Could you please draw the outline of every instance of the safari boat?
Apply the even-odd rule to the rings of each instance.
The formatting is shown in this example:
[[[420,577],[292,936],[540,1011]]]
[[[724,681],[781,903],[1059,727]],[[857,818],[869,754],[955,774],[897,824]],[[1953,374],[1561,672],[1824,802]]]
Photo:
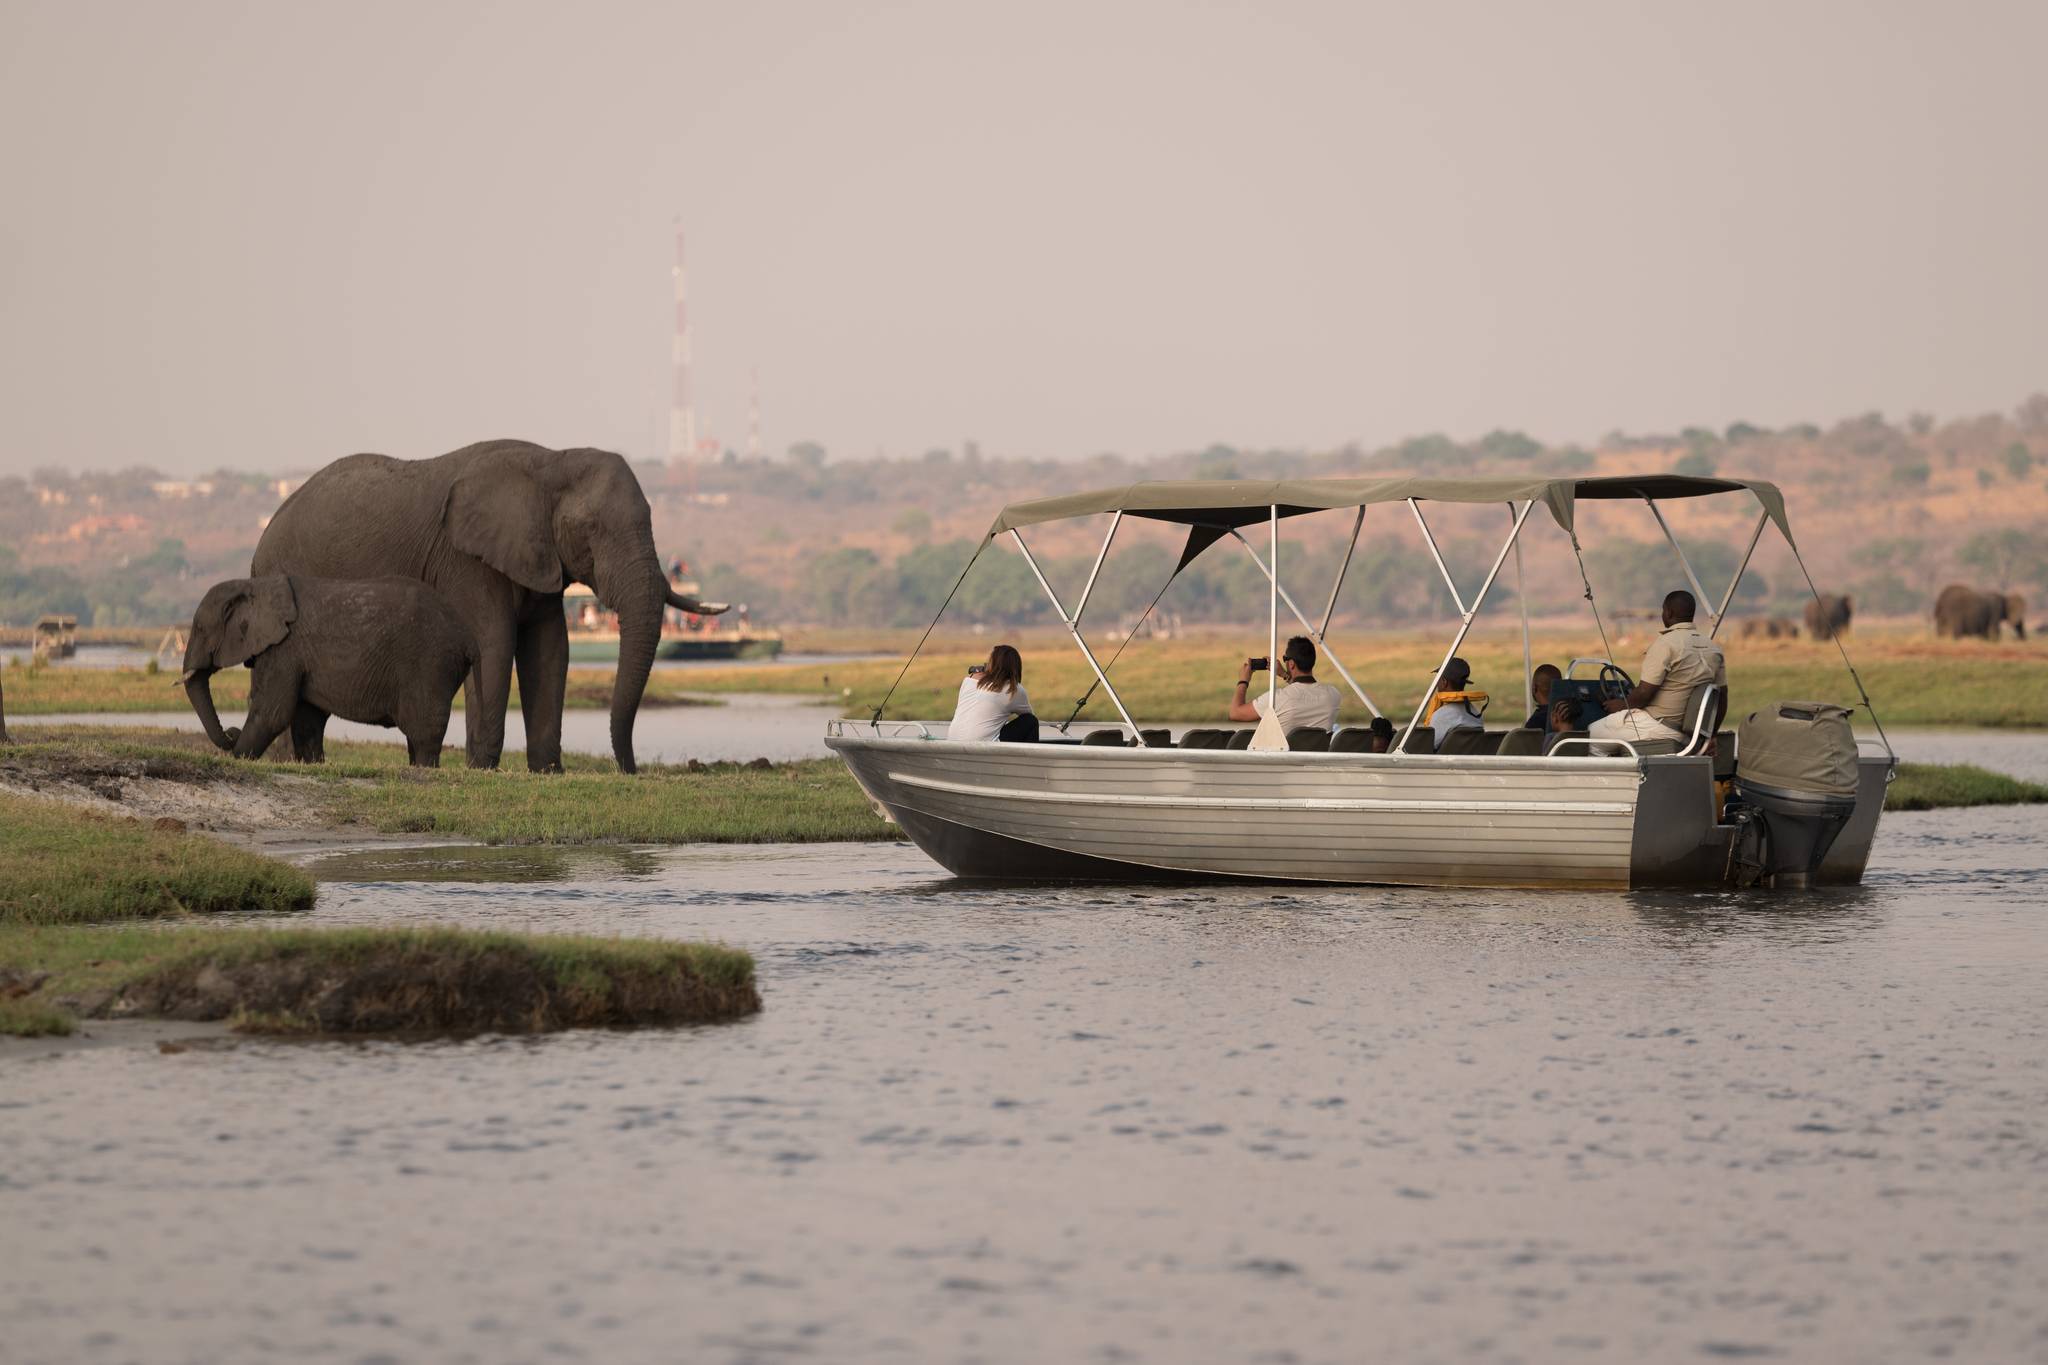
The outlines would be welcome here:
[[[975,554],[1007,534],[1015,543],[1121,721],[1081,741],[1059,726],[1041,743],[951,742],[944,721],[883,721],[887,696],[869,719],[831,721],[826,738],[877,807],[937,862],[960,877],[1140,881],[1191,878],[1404,885],[1610,888],[1745,885],[1787,888],[1861,881],[1896,758],[1879,724],[1876,753],[1860,746],[1849,729],[1850,708],[1817,702],[1773,702],[1742,721],[1739,736],[1719,730],[1726,703],[1718,687],[1697,688],[1682,743],[1564,740],[1548,754],[1516,752],[1515,731],[1485,731],[1463,752],[1434,753],[1422,724],[1428,697],[1407,718],[1392,753],[1348,752],[1339,738],[1271,752],[1172,744],[1167,731],[1140,727],[1078,625],[1119,528],[1127,516],[1185,525],[1188,534],[1173,575],[1226,538],[1247,551],[1269,583],[1269,639],[1277,656],[1284,609],[1375,717],[1382,713],[1324,640],[1369,508],[1388,504],[1412,514],[1459,611],[1445,661],[1458,651],[1511,556],[1529,518],[1540,507],[1579,549],[1574,511],[1586,499],[1643,502],[1673,550],[1712,631],[1718,630],[1764,532],[1774,526],[1798,559],[1781,492],[1768,482],[1655,474],[1581,479],[1331,479],[1153,482],[1018,503],[1002,509]],[[1717,495],[1752,499],[1757,517],[1733,580],[1717,599],[1706,592],[1658,508],[1659,501]],[[1281,523],[1302,515],[1351,511],[1353,532],[1319,622],[1302,612],[1278,576]],[[1432,503],[1506,504],[1513,522],[1476,595],[1467,602],[1446,565],[1424,509]],[[1051,588],[1023,533],[1048,522],[1107,515],[1111,520],[1086,583],[1069,608]],[[1632,684],[1613,659],[1598,659],[1595,686],[1619,696]],[[1872,705],[1844,650],[1842,657],[1865,710]],[[1529,624],[1525,601],[1521,618],[1526,666]],[[1246,530],[1267,541],[1264,559]]]
[[[721,617],[702,617],[695,624],[664,621],[654,656],[659,660],[767,660],[779,656],[785,641],[779,629],[759,628],[744,620],[727,625]],[[619,635],[613,615],[603,608],[587,585],[572,584],[564,591],[564,610],[569,622],[568,635],[572,663],[614,663],[618,658]],[[677,590],[696,593],[695,583],[686,583]]]

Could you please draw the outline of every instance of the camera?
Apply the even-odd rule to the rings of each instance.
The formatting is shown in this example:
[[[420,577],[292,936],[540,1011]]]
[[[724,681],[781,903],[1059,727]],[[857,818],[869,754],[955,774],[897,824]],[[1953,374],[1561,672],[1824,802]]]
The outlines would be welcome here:
[[[971,665],[966,669],[968,676],[974,676],[986,672],[987,666],[985,663]]]
[[[1248,661],[1252,671],[1267,671],[1270,666],[1270,658],[1262,656],[1253,658]]]

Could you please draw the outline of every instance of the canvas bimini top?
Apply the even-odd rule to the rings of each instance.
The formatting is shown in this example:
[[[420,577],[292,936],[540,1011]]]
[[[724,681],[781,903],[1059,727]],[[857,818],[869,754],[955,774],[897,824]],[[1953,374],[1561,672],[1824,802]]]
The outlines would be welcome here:
[[[1004,507],[987,534],[988,538],[1023,527],[1111,512],[1225,530],[1267,520],[1276,506],[1280,517],[1410,500],[1472,503],[1541,502],[1564,531],[1572,532],[1577,499],[1671,499],[1750,491],[1789,542],[1791,537],[1782,494],[1775,483],[1660,473],[1597,478],[1316,478],[1269,480],[1178,480],[1134,482],[1123,486],[1021,501]]]

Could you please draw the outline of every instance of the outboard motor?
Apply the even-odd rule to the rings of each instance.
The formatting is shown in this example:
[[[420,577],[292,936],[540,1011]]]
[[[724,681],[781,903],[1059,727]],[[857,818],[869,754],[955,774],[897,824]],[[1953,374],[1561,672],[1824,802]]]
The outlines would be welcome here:
[[[1739,884],[1761,883],[1775,889],[1809,888],[1825,857],[1856,808],[1858,784],[1857,749],[1847,708],[1823,702],[1778,702],[1747,717],[1739,727],[1735,787],[1745,807],[1731,858],[1731,870]]]

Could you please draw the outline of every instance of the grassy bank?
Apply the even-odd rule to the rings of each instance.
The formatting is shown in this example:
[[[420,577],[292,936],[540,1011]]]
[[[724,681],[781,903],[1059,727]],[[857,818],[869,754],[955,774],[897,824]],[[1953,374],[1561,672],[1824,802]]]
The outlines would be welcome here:
[[[488,842],[533,844],[857,841],[898,838],[898,830],[877,817],[858,787],[836,760],[814,760],[762,767],[734,764],[646,766],[633,778],[620,777],[609,759],[568,753],[565,774],[537,775],[524,771],[522,754],[507,754],[505,769],[479,772],[456,766],[421,771],[406,766],[401,746],[331,741],[324,765],[238,761],[223,755],[199,735],[164,730],[53,726],[25,729],[0,757],[0,781],[71,785],[89,792],[130,783],[146,794],[190,792],[193,818],[210,819],[209,789],[256,797],[265,824],[287,823],[310,829],[351,828],[378,834],[433,834]],[[268,797],[289,808],[260,807]]]
[[[1887,791],[1886,807],[1887,811],[1910,811],[1979,806],[2048,803],[2048,786],[2029,782],[1969,764],[1899,763],[1896,778]]]
[[[191,923],[201,915],[232,911],[275,913],[308,909],[314,901],[315,882],[301,869],[159,823],[104,816],[53,800],[0,793],[0,1034],[33,1036],[71,1033],[78,1016],[142,1016],[190,1020],[227,1020],[256,1031],[315,1033],[474,1030],[525,1032],[572,1027],[701,1022],[759,1010],[750,956],[716,945],[444,930],[267,930],[207,928]],[[260,773],[218,773],[171,750],[155,759],[156,783],[182,779],[200,786],[269,780]],[[125,924],[146,917],[182,921],[166,929]]]
[[[276,912],[305,909],[314,901],[314,881],[299,869],[201,837],[132,820],[101,817],[52,802],[0,793],[0,923],[64,924],[246,909]]]
[[[0,929],[0,982],[14,984],[0,1001],[0,1032],[31,1036],[70,1033],[79,1017],[138,1017],[229,1022],[246,1032],[309,1034],[475,1031],[513,1032],[705,1022],[756,1012],[761,1008],[750,955],[721,945],[438,929],[253,930],[194,927],[160,929],[35,926]]]
[[[2048,723],[2048,646],[1879,638],[1849,643],[1851,653],[1886,724],[2038,727]],[[1249,631],[1243,641],[1192,640],[1134,642],[1110,675],[1134,717],[1144,720],[1190,722],[1220,718],[1244,654],[1266,652],[1263,634]],[[1853,686],[1831,644],[1726,641],[1733,715],[1779,699],[1857,700]],[[903,661],[895,659],[690,670],[689,687],[704,692],[782,692],[832,696],[848,715],[867,716],[895,678]],[[1332,641],[1352,674],[1383,709],[1405,721],[1433,676],[1450,634],[1427,638],[1406,632]],[[990,640],[927,653],[913,665],[883,714],[889,719],[949,718],[964,667],[984,656]],[[1094,677],[1070,643],[1048,642],[1026,650],[1026,685],[1041,720],[1065,720]],[[1492,693],[1497,715],[1517,714],[1522,702],[1520,640],[1468,642],[1459,652],[1474,666],[1475,686]],[[1574,656],[1600,654],[1599,638],[1548,636],[1535,641],[1534,659],[1565,664]],[[1317,674],[1345,691],[1344,721],[1361,721],[1369,716],[1331,666]],[[1098,690],[1079,718],[1084,722],[1115,723],[1115,711]],[[1639,635],[1614,649],[1633,673],[1645,645]],[[1116,646],[1105,641],[1094,646],[1105,664]]]
[[[8,668],[4,680],[8,713],[15,716],[129,714],[187,710],[189,705],[175,669],[153,672],[144,667],[119,669],[48,666]],[[564,705],[569,709],[606,710],[610,706],[613,676],[610,668],[575,668],[570,672]],[[655,675],[643,697],[643,707],[716,706],[719,701],[683,693],[687,676],[682,670],[662,670]],[[231,724],[247,708],[250,672],[238,666],[215,673],[211,684],[215,703]],[[511,695],[515,707],[519,696],[515,683]]]

